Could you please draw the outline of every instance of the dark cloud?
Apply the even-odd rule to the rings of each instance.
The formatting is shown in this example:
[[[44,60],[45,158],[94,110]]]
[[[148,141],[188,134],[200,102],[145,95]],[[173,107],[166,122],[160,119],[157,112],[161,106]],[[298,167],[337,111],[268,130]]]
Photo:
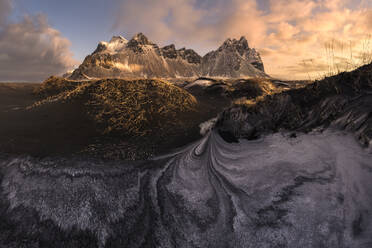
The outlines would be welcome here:
[[[14,23],[8,22],[7,17],[11,8],[11,2],[7,0],[0,0],[0,81],[40,81],[51,75],[60,74],[72,68],[76,63],[72,57],[70,50],[70,42],[48,24],[46,16],[42,15],[32,16],[26,16],[18,22]]]

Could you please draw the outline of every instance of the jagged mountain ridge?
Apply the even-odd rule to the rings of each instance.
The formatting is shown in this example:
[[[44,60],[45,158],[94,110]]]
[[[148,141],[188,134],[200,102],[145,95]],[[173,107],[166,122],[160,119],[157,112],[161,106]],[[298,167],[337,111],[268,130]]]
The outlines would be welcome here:
[[[134,36],[130,41],[121,36],[115,36],[108,42],[100,42],[94,52],[86,57],[82,64],[70,75],[69,79],[112,78],[126,78],[130,77],[161,78],[196,77],[201,76],[232,77],[263,77],[267,76],[264,71],[263,63],[258,52],[254,49],[249,48],[247,40],[243,36],[240,40],[232,39],[227,39],[218,50],[213,51],[202,57],[193,50],[184,48],[178,49],[172,44],[161,48],[156,44],[152,42],[143,34],[139,33]]]
[[[218,49],[218,50],[207,53],[203,58],[202,67],[202,74],[206,76],[219,76],[237,78],[241,76],[248,76],[252,75],[261,76],[265,76],[264,70],[264,66],[261,58],[258,52],[254,49],[249,48],[248,42],[244,36],[239,39],[241,40],[231,39],[227,39]]]

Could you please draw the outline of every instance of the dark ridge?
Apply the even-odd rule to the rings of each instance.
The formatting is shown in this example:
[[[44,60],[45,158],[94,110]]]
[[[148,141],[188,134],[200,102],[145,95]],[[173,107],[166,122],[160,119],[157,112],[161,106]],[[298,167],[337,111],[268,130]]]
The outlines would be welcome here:
[[[351,72],[347,72],[315,82],[303,88],[294,89],[281,93],[267,96],[262,100],[253,105],[236,105],[228,109],[221,114],[217,123],[217,129],[230,132],[238,138],[250,138],[254,130],[258,133],[276,132],[281,129],[307,132],[319,127],[324,127],[333,126],[353,132],[361,144],[368,146],[372,138],[372,63],[359,68]]]

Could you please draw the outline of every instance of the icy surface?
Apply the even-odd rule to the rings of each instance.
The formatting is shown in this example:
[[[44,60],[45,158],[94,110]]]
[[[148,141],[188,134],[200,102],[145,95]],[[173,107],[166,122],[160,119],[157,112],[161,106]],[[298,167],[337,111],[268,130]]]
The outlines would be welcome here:
[[[9,202],[8,213],[18,213],[20,206],[35,210],[41,220],[50,220],[64,232],[73,229],[95,233],[99,247],[104,247],[108,241],[120,240],[122,247],[300,247],[372,247],[372,154],[360,147],[350,135],[334,131],[300,135],[296,138],[289,138],[287,134],[275,134],[253,141],[242,140],[238,143],[227,144],[217,133],[212,132],[199,141],[173,154],[169,154],[141,164],[125,165],[118,163],[107,164],[91,161],[53,159],[40,161],[28,158],[18,158],[1,161],[3,202]],[[25,223],[30,220],[21,212],[22,219]],[[9,217],[9,222],[16,221]],[[37,229],[37,223],[32,228]]]
[[[213,128],[218,119],[216,116],[215,118],[213,118],[207,121],[200,124],[199,126],[200,130],[200,134],[203,136],[204,136],[210,132]]]

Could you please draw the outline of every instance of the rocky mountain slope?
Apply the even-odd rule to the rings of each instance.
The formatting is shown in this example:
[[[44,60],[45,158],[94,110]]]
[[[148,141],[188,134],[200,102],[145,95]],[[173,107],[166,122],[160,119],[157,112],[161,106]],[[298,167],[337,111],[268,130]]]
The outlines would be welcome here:
[[[232,39],[228,39],[220,46],[218,50],[210,52],[205,55],[202,60],[202,75],[213,77],[214,76],[220,77],[219,76],[231,78],[247,77],[251,76],[256,77],[265,77],[266,75],[264,72],[264,66],[260,56],[258,52],[254,49],[249,48],[248,43],[245,37],[241,37],[241,40]]]
[[[153,77],[157,78],[176,77],[190,77],[197,76],[199,72],[199,65],[201,58],[194,51],[187,49],[176,50],[174,46],[168,46],[161,49],[155,44],[147,39],[141,32],[128,41],[121,36],[113,37],[110,42],[101,42],[93,53],[85,58],[84,62],[71,74],[70,79],[106,78],[120,78],[141,77],[148,78]]]
[[[263,63],[258,52],[254,49],[249,48],[247,40],[243,37],[239,40],[227,39],[217,51],[210,52],[206,56],[202,57],[191,49],[182,48],[177,50],[173,44],[161,48],[156,44],[152,42],[140,32],[129,41],[120,36],[114,36],[110,42],[100,42],[97,48],[92,54],[87,56],[83,62],[68,78],[75,80],[97,78],[131,78],[135,77],[148,78],[169,78],[206,76],[225,77],[265,77],[264,68]]]

